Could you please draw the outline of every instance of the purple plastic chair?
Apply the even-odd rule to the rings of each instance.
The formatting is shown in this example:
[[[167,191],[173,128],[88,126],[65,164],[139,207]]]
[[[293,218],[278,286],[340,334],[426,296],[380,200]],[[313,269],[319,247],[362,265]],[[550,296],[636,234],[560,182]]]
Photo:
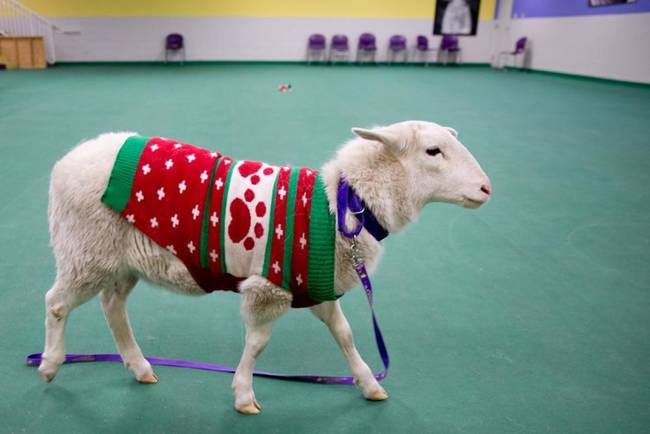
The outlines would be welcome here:
[[[454,63],[460,63],[461,51],[458,38],[456,35],[444,34],[441,41],[439,49],[439,54],[442,58],[443,64],[447,64],[449,60],[450,54],[453,55]]]
[[[516,62],[518,58],[522,60],[519,63],[519,67],[522,68],[524,67],[526,51],[527,41],[527,37],[522,37],[517,40],[515,46],[515,51],[504,51],[499,53],[496,59],[495,67],[500,68],[505,68],[510,58],[512,59],[512,67],[515,67],[517,62]]]
[[[377,50],[376,43],[376,39],[373,33],[362,33],[359,38],[357,49],[357,62],[361,62],[364,57],[370,62],[375,62],[375,55]]]
[[[330,52],[329,59],[331,63],[338,60],[348,61],[350,52],[349,49],[349,45],[347,36],[342,34],[335,34],[332,38],[330,46]]]
[[[325,60],[326,48],[326,39],[324,35],[320,34],[313,34],[308,37],[307,52],[307,56],[306,54],[308,64],[312,60],[322,61]]]
[[[408,59],[407,42],[406,38],[402,35],[394,35],[390,37],[389,42],[387,54],[387,58],[389,62],[393,63],[400,54],[403,58],[403,60],[405,63]]]
[[[414,62],[419,59],[422,60],[425,65],[428,65],[432,53],[438,49],[429,47],[429,38],[423,35],[418,35],[416,40],[416,44],[414,48],[413,57]]]
[[[170,52],[179,52],[182,54],[182,58],[181,63],[185,60],[185,54],[184,39],[182,35],[177,33],[167,34],[165,41],[165,62],[168,62]]]

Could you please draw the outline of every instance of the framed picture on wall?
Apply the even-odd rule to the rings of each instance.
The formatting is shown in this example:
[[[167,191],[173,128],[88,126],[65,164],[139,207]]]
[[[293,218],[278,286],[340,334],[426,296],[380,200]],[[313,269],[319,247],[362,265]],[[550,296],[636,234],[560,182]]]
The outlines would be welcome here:
[[[589,6],[591,7],[604,6],[620,4],[633,3],[637,2],[637,0],[588,0],[589,2]]]
[[[479,9],[481,0],[437,0],[435,13],[433,35],[447,34],[471,36],[476,35],[478,20]]]

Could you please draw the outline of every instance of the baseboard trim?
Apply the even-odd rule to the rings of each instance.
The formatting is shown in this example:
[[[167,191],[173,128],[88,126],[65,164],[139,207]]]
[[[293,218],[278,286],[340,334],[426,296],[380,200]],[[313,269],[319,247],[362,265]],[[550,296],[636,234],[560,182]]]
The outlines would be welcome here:
[[[606,78],[593,76],[562,72],[547,70],[510,67],[506,67],[507,70],[513,71],[517,71],[542,75],[573,79],[576,80],[615,84],[631,87],[650,88],[650,83],[646,83],[640,82]]]
[[[366,67],[379,66],[425,66],[424,62],[393,63],[389,62],[361,63],[352,62],[342,63],[315,62],[297,61],[264,61],[256,60],[252,61],[214,60],[194,60],[182,62],[172,62],[166,63],[162,61],[59,61],[50,67],[63,66],[126,66],[135,65],[166,66],[168,67],[190,65],[298,65],[321,66],[362,66]],[[434,62],[426,65],[432,67],[490,67],[489,63],[465,63],[444,65],[439,63]]]

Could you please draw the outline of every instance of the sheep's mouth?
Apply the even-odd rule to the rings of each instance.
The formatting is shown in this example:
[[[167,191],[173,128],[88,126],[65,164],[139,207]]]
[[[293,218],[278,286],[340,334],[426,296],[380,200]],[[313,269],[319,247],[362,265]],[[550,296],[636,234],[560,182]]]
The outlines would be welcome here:
[[[477,208],[483,205],[487,200],[488,199],[475,199],[465,196],[463,198],[463,206],[467,208]]]

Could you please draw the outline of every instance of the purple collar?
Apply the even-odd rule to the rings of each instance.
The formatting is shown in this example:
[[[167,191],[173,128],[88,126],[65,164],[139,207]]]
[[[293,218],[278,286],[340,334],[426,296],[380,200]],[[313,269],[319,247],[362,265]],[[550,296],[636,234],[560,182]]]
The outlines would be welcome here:
[[[341,177],[337,193],[337,210],[338,230],[348,238],[352,238],[358,235],[364,227],[378,242],[382,240],[388,236],[388,231],[379,223],[374,215],[354,190],[349,184],[345,177]],[[348,210],[356,217],[359,223],[353,230],[348,231],[345,226],[345,216]]]

